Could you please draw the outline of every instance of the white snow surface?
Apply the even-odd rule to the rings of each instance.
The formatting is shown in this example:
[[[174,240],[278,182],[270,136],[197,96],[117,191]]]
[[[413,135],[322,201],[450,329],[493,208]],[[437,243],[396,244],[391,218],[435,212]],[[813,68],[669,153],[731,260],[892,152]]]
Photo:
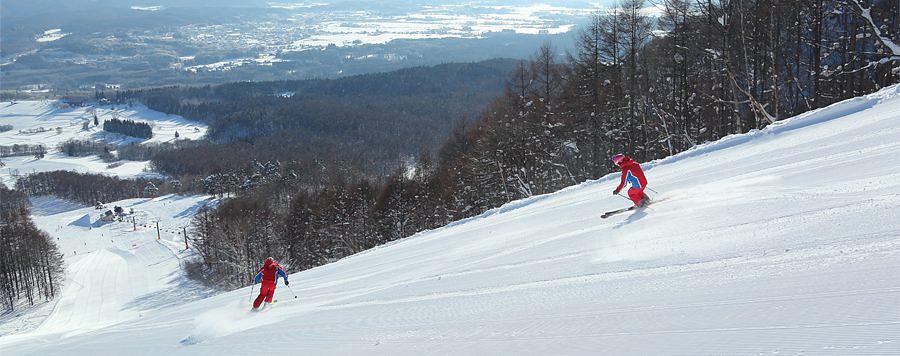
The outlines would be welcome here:
[[[51,30],[44,31],[43,34],[36,38],[36,42],[52,42],[60,39],[70,34],[71,33],[63,33],[61,29],[49,29]]]
[[[5,157],[0,158],[5,165],[0,167],[0,184],[6,184],[11,187],[15,181],[15,175],[23,175],[36,172],[63,170],[94,173],[101,173],[128,178],[154,176],[159,174],[148,170],[148,161],[131,161],[123,160],[113,167],[96,156],[80,157],[69,157],[57,150],[57,145],[71,139],[103,142],[118,146],[134,143],[154,143],[175,141],[175,132],[179,132],[179,139],[198,139],[205,135],[207,128],[204,124],[175,115],[170,115],[152,110],[140,104],[131,106],[121,105],[116,106],[106,105],[86,107],[71,107],[58,101],[46,100],[42,101],[28,101],[0,102],[0,125],[11,125],[14,129],[0,133],[0,145],[11,146],[17,144],[44,144],[49,153],[41,160],[31,156]],[[153,127],[154,137],[146,140],[103,131],[102,126],[105,121],[114,117],[148,123]],[[94,126],[92,109],[96,110],[99,125]],[[88,130],[83,130],[82,124],[89,120],[90,126]]]
[[[132,286],[109,281],[130,261],[167,252],[151,243],[116,265],[69,282],[53,313],[37,331],[0,338],[0,354],[9,355],[229,355],[256,354],[279,355],[756,355],[761,354],[850,355],[900,355],[900,143],[900,85],[870,95],[846,101],[742,135],[735,135],[644,166],[655,202],[647,208],[600,220],[602,212],[626,206],[629,202],[609,194],[619,179],[614,175],[549,194],[514,202],[478,216],[290,276],[292,290],[280,284],[274,306],[262,312],[249,312],[250,287],[191,302],[169,301],[140,316],[123,305]],[[92,271],[93,259],[111,260],[132,251],[123,246],[86,255],[69,266],[76,271]],[[71,221],[78,221],[83,211],[71,211]],[[87,309],[80,312],[71,297]],[[70,239],[91,239],[74,233]],[[146,283],[157,283],[148,272]]]
[[[315,23],[310,29],[311,34],[293,42],[288,47],[288,51],[299,51],[335,45],[339,47],[369,44],[382,44],[397,40],[406,40],[452,38],[481,38],[490,33],[508,31],[523,34],[560,34],[570,32],[577,24],[575,19],[594,14],[601,9],[600,4],[580,4],[573,7],[544,4],[516,5],[488,5],[477,3],[442,5],[425,6],[422,10],[400,15],[380,16],[362,11],[356,12],[348,17],[339,17],[332,20]],[[297,9],[314,7],[318,4],[307,4],[271,3],[270,6],[287,9]],[[300,13],[294,18],[301,24],[307,15]],[[480,13],[472,14],[467,12],[478,9]]]
[[[186,279],[183,272],[182,262],[195,256],[192,250],[186,250],[182,227],[188,226],[193,215],[201,206],[217,202],[208,196],[187,196],[168,195],[157,198],[131,199],[106,204],[106,208],[100,210],[50,197],[33,197],[33,218],[38,227],[47,232],[53,237],[66,263],[66,280],[61,296],[54,301],[26,311],[0,317],[0,335],[11,335],[1,339],[0,343],[14,341],[19,333],[30,331],[29,337],[64,338],[136,318],[164,306],[204,297],[209,291]],[[120,205],[127,212],[135,210],[120,221],[104,222],[100,220],[101,213]],[[160,225],[159,241],[155,225],[158,220]],[[9,351],[0,346],[0,354],[7,355]]]

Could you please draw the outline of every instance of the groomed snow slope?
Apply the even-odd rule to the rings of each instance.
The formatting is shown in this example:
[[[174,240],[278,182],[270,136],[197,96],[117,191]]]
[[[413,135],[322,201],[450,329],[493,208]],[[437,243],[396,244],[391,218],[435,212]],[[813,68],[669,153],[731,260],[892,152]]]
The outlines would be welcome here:
[[[651,187],[661,192],[649,208],[601,220],[599,214],[628,203],[610,194],[617,177],[608,177],[552,194],[519,201],[477,217],[291,276],[293,291],[279,285],[275,307],[259,313],[248,312],[249,288],[167,308],[104,328],[66,336],[45,328],[42,332],[0,339],[0,354],[65,355],[208,355],[212,354],[409,355],[435,354],[484,355],[806,354],[811,355],[900,354],[900,150],[900,85],[868,96],[847,101],[744,135],[736,135],[645,166]],[[99,299],[116,290],[102,290]]]
[[[0,316],[0,336],[30,331],[35,335],[51,335],[65,337],[141,317],[146,313],[172,304],[201,298],[209,294],[207,290],[184,278],[182,261],[193,256],[193,251],[185,250],[182,228],[188,225],[194,212],[202,206],[216,203],[210,197],[166,195],[158,198],[131,199],[110,203],[107,209],[98,210],[54,198],[44,197],[33,198],[33,219],[38,227],[49,233],[56,243],[66,262],[66,279],[61,295],[55,300],[24,311]],[[120,205],[126,211],[135,210],[123,221],[104,222],[99,219],[101,213]],[[0,338],[0,344],[13,340],[18,336]],[[160,241],[155,226],[156,221],[160,222]],[[5,348],[0,345],[0,354],[7,355]]]

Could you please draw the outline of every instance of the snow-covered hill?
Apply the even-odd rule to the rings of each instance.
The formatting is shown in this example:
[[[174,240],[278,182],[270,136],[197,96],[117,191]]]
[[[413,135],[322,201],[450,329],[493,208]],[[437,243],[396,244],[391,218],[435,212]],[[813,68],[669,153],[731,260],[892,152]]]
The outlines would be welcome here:
[[[733,136],[645,166],[656,201],[649,208],[601,220],[600,213],[627,205],[626,201],[610,194],[618,178],[610,176],[555,193],[515,202],[479,216],[291,276],[293,290],[279,285],[275,307],[259,313],[248,312],[251,289],[246,288],[187,303],[173,301],[135,317],[119,304],[124,289],[114,283],[96,290],[91,306],[104,306],[108,297],[118,301],[83,315],[68,308],[69,325],[114,314],[121,322],[97,329],[76,331],[56,324],[56,311],[36,332],[0,338],[0,353],[37,355],[102,354],[155,355],[262,354],[277,355],[410,355],[433,354],[484,355],[807,354],[811,355],[900,354],[900,151],[900,85],[771,125],[766,130]],[[60,303],[76,292],[66,289]]]
[[[108,143],[114,145],[123,145],[131,143],[148,143],[173,141],[177,131],[180,139],[198,139],[205,135],[207,128],[201,123],[190,121],[176,115],[169,115],[149,109],[139,104],[132,106],[113,106],[107,105],[87,107],[70,107],[58,101],[16,101],[12,102],[0,102],[0,125],[11,125],[13,130],[0,132],[0,146],[10,146],[18,144],[43,145],[50,151],[43,160],[31,156],[9,157],[0,158],[6,166],[0,168],[0,184],[12,185],[16,179],[12,175],[55,170],[72,170],[81,172],[102,173],[125,177],[152,176],[157,175],[146,170],[148,162],[124,161],[111,167],[96,156],[84,157],[69,157],[55,149],[58,144],[73,139]],[[146,140],[103,131],[102,126],[105,121],[114,117],[148,123],[153,127],[154,138]],[[94,110],[95,110],[100,125],[93,125]],[[81,125],[85,122],[90,122],[89,128],[85,131]]]

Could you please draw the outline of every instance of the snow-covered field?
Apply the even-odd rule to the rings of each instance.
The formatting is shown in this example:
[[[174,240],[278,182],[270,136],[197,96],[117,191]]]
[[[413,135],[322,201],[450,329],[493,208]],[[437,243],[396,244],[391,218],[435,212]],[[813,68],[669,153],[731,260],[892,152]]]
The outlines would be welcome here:
[[[93,113],[90,107],[67,107],[56,101],[18,101],[14,102],[0,102],[0,125],[11,125],[14,129],[0,133],[0,146],[11,146],[16,144],[45,145],[49,152],[43,160],[31,156],[5,157],[0,159],[6,166],[0,168],[0,184],[12,185],[15,179],[14,175],[56,170],[72,170],[82,172],[103,173],[125,177],[150,176],[157,174],[146,170],[147,162],[121,161],[121,166],[110,168],[108,162],[104,162],[96,156],[84,157],[69,157],[56,150],[57,145],[71,139],[96,141],[117,145],[136,143],[168,142],[175,140],[175,133],[179,132],[179,139],[200,139],[206,132],[206,126],[198,122],[187,120],[179,116],[166,114],[149,109],[141,105],[127,106],[94,106],[100,125],[93,125]],[[153,128],[154,137],[147,140],[102,131],[103,122],[114,117],[149,123]],[[85,131],[81,125],[86,121],[90,121],[90,127]]]
[[[610,195],[618,177],[608,177],[551,194],[514,202],[483,215],[346,258],[335,263],[290,276],[292,290],[279,285],[275,306],[260,313],[249,312],[249,287],[186,303],[169,299],[144,314],[135,312],[128,291],[127,278],[109,282],[129,260],[70,282],[49,320],[33,332],[0,338],[1,354],[52,355],[90,354],[166,355],[255,354],[280,355],[411,355],[434,354],[477,355],[800,355],[900,355],[900,110],[900,85],[872,95],[847,101],[744,135],[736,135],[645,166],[655,203],[646,209],[600,220],[600,213],[627,205],[626,200]],[[113,259],[120,251],[101,251],[73,263],[74,271],[91,271],[92,259]],[[70,234],[72,241],[98,239],[91,234]],[[170,284],[158,294],[165,296],[179,289]],[[86,305],[80,313],[70,297]],[[146,280],[153,285],[154,272],[147,272]]]
[[[577,22],[601,10],[600,5],[575,7],[555,6],[547,4],[532,4],[528,6],[492,6],[473,3],[465,4],[427,6],[419,11],[414,11],[407,14],[394,16],[373,16],[364,12],[354,12],[347,18],[339,18],[315,24],[311,35],[293,42],[288,50],[304,50],[329,46],[352,46],[366,44],[381,44],[400,39],[475,38],[481,38],[489,33],[507,31],[523,34],[557,34],[569,32],[575,27]],[[308,15],[301,12],[294,16],[295,20],[307,19]],[[278,8],[288,8],[286,4],[275,4],[269,5]]]
[[[42,35],[36,38],[36,42],[52,42],[62,38],[70,34],[71,33],[63,33],[61,29],[49,29],[51,30],[44,31]]]

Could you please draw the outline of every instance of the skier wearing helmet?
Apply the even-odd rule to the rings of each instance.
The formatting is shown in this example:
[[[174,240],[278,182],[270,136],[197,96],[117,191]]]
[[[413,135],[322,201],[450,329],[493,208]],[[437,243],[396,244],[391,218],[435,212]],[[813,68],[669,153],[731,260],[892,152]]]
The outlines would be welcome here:
[[[254,284],[261,282],[260,293],[253,303],[253,308],[255,309],[259,308],[263,301],[270,303],[273,301],[274,293],[276,286],[278,276],[281,276],[284,280],[285,285],[289,285],[288,277],[286,272],[271,256],[265,260],[264,264],[254,279]]]
[[[617,154],[611,160],[622,169],[620,183],[613,192],[614,196],[618,194],[627,182],[632,184],[628,191],[628,196],[634,203],[636,207],[642,207],[649,203],[649,197],[643,192],[647,185],[647,181],[639,163],[635,161],[631,158],[622,154]]]

